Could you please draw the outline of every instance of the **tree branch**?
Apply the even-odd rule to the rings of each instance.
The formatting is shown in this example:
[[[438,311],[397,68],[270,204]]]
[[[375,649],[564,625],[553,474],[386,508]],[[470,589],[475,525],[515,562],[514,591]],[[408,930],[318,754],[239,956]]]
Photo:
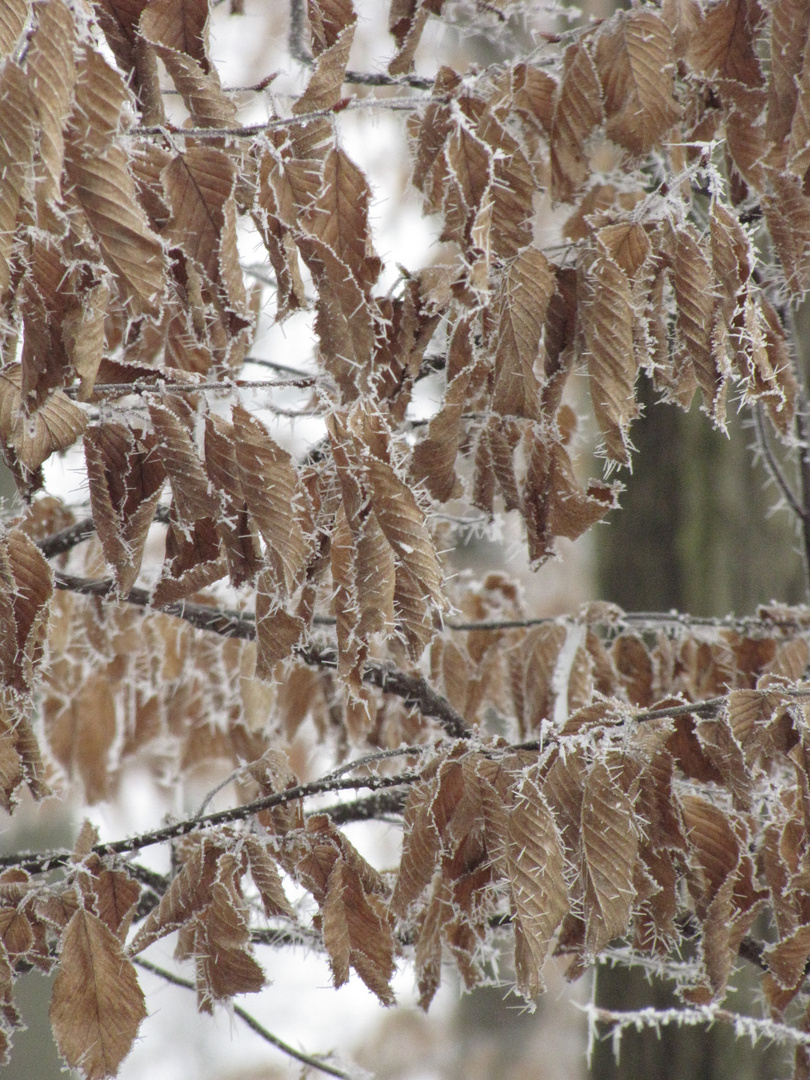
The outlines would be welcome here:
[[[760,450],[768,472],[776,484],[790,509],[801,523],[804,519],[804,513],[778,462],[774,456],[769,443],[766,430],[763,421],[761,404],[757,403],[753,410],[756,434],[756,445]]]
[[[204,829],[245,820],[264,810],[315,795],[345,790],[369,789],[373,791],[409,785],[419,780],[421,773],[408,772],[391,776],[371,776],[363,778],[328,778],[297,785],[246,804],[201,816],[185,819],[139,835],[117,841],[94,845],[91,851],[101,857],[138,851],[179,838]],[[58,867],[70,864],[73,858],[71,852],[56,852],[7,855],[0,857],[0,866],[13,866],[34,873],[44,873]]]
[[[263,1039],[286,1055],[305,1065],[342,1080],[352,1080],[350,1074],[325,1062],[320,1056],[311,1056],[297,1050],[267,1030],[250,1014],[237,1004],[232,1002],[231,1006],[235,1014]],[[193,982],[175,974],[141,957],[133,957],[134,964],[174,985],[196,991],[196,986]]]
[[[278,380],[257,380],[235,379],[209,381],[174,383],[169,380],[138,380],[128,383],[94,384],[92,393],[104,396],[115,397],[133,394],[190,394],[204,391],[220,393],[231,393],[235,389],[245,390],[310,388],[317,384],[316,376],[302,375],[302,377]],[[77,396],[81,388],[77,386],[64,388],[63,393],[72,398]]]
[[[136,125],[120,133],[122,137],[136,138],[157,136],[166,139],[176,135],[197,140],[231,138],[255,138],[269,131],[284,129],[294,125],[306,125],[316,120],[336,117],[341,113],[377,108],[392,111],[413,111],[431,104],[447,104],[450,99],[447,95],[431,95],[421,98],[404,97],[352,99],[337,106],[286,117],[276,117],[262,123],[233,128],[182,128],[169,124],[148,126]]]

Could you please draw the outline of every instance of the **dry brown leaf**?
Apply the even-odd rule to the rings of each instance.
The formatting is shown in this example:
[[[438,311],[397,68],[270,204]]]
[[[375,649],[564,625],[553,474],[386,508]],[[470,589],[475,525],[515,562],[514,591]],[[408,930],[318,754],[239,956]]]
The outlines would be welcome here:
[[[763,958],[770,972],[782,988],[789,990],[797,989],[804,980],[806,963],[810,954],[810,925],[805,924],[799,927],[790,935],[764,951]]]
[[[374,253],[368,218],[368,209],[371,192],[363,171],[338,147],[331,147],[325,158],[320,179],[320,190],[316,199],[300,211],[298,220],[300,227],[319,239],[351,272],[365,293],[369,292],[379,275],[382,263]]]
[[[171,216],[165,231],[215,286],[220,280],[220,249],[226,221],[226,207],[232,195],[236,177],[236,167],[231,157],[224,152],[208,146],[192,145],[181,155],[176,155],[162,173],[162,179],[171,208]]]
[[[461,484],[456,473],[455,464],[463,431],[463,416],[473,375],[468,371],[461,371],[448,385],[443,406],[437,414],[431,418],[426,437],[415,446],[411,460],[410,476],[414,483],[423,483],[432,496],[441,503],[461,494]],[[468,328],[460,332],[468,339]],[[458,325],[453,340],[460,335]]]
[[[306,561],[309,545],[302,526],[305,521],[304,495],[291,455],[276,443],[262,425],[241,406],[237,405],[233,410],[235,444],[240,484],[247,507],[267,543],[266,560],[276,589],[283,596],[288,596],[297,584]]]
[[[762,203],[771,238],[780,260],[788,289],[795,296],[803,295],[810,283],[810,199],[804,193],[801,182],[798,178],[788,175],[773,176],[773,194],[763,196]]]
[[[395,1001],[389,982],[394,972],[394,940],[385,905],[380,902],[380,898],[366,893],[357,872],[342,859],[338,859],[329,875],[326,894],[322,907],[323,940],[328,954],[335,988],[348,981],[350,964],[383,1004],[390,1005]]]
[[[404,813],[403,849],[396,883],[390,904],[393,913],[400,916],[404,915],[410,906],[418,899],[433,877],[440,851],[441,839],[431,808],[439,788],[437,770],[431,769],[409,790]]]
[[[0,57],[4,58],[10,54],[28,19],[29,9],[26,0],[9,0],[0,9]]]
[[[236,127],[236,108],[232,100],[222,91],[217,71],[208,58],[208,0],[183,0],[179,3],[169,0],[149,0],[140,20],[139,30],[163,62],[192,116],[194,123],[200,127]]]
[[[154,435],[113,422],[91,427],[86,431],[84,441],[93,516],[106,560],[112,567],[117,585],[122,594],[129,592],[138,576],[148,533],[165,480],[166,474],[156,450],[156,440]]]
[[[637,222],[622,222],[601,227],[595,234],[599,245],[622,270],[631,282],[644,266],[651,253],[652,245],[644,227]]]
[[[0,71],[0,99],[4,103],[0,113],[0,143],[4,148],[4,157],[6,164],[0,177],[0,300],[4,299],[11,280],[11,261],[17,220],[22,200],[29,191],[33,177],[31,171],[34,156],[36,111],[26,75],[22,68],[12,60],[7,60]]]
[[[304,115],[309,112],[327,110],[337,105],[341,99],[341,92],[355,30],[356,15],[353,22],[346,25],[332,43],[325,48],[317,57],[304,94],[297,100],[292,111],[298,115]]]
[[[156,941],[177,929],[206,907],[211,902],[211,889],[216,876],[217,868],[216,863],[220,852],[215,843],[197,843],[183,863],[182,869],[174,877],[168,890],[163,894],[159,905],[150,912],[127,949],[129,955],[136,955]]]
[[[441,566],[422,511],[411,489],[396,473],[391,465],[371,455],[366,463],[368,485],[373,510],[381,529],[399,561],[421,591],[424,606],[437,610],[445,608],[442,588],[443,578]]]
[[[695,900],[699,917],[703,919],[711,902],[723,883],[736,869],[740,860],[740,844],[729,819],[720,808],[714,806],[698,795],[686,794],[680,800],[689,844],[694,853],[694,864],[688,879],[690,890]]]
[[[765,80],[756,53],[756,32],[762,16],[762,11],[757,0],[719,0],[707,13],[702,25],[692,37],[688,57],[693,67],[703,75],[741,83],[747,87],[760,87]]]
[[[276,863],[271,853],[271,848],[254,835],[245,836],[244,844],[250,875],[259,892],[265,913],[269,918],[283,916],[295,922],[295,913],[286,896]]]
[[[80,378],[81,388],[77,398],[82,401],[87,401],[91,398],[96,377],[103,355],[105,344],[105,326],[110,300],[110,289],[105,281],[90,288],[83,298],[83,302],[66,312],[61,323],[61,334],[66,357]]]
[[[614,141],[637,155],[646,154],[665,137],[667,132],[680,117],[680,109],[674,95],[674,79],[675,57],[671,32],[663,18],[651,9],[638,9],[630,12],[621,12],[602,27],[596,41],[594,60],[602,85],[607,118],[606,133]]]
[[[77,773],[84,787],[84,794],[88,804],[95,804],[110,797],[112,784],[111,779],[115,764],[109,757],[119,734],[114,687],[106,671],[102,668],[72,688],[70,693],[46,709],[45,728],[50,751],[72,779]]]
[[[534,999],[544,988],[542,969],[549,952],[553,936],[569,909],[568,891],[565,878],[565,867],[561,839],[554,817],[541,791],[538,771],[535,766],[525,777],[515,796],[515,804],[509,809],[507,835],[506,864],[515,923],[515,964],[518,992],[528,999]]]
[[[555,279],[547,260],[537,248],[528,247],[510,263],[501,287],[495,359],[495,382],[492,393],[492,409],[500,414],[537,418],[539,407],[539,385],[534,366],[539,357],[541,337],[549,303],[555,290]]]
[[[258,538],[249,518],[239,475],[233,426],[210,412],[205,420],[205,468],[209,479],[220,500],[221,510],[216,516],[216,526],[223,544],[232,583],[236,586],[253,579],[260,569],[261,561]]]
[[[441,9],[443,0],[394,0],[391,5],[389,16],[389,30],[396,40],[398,51],[389,63],[388,72],[393,76],[408,74],[412,70],[416,51],[419,45],[424,27],[431,13],[438,15]]]
[[[503,259],[513,258],[532,241],[533,201],[536,185],[531,166],[519,143],[491,111],[478,123],[477,134],[493,149],[492,178],[485,205],[487,217],[482,214],[480,224],[473,233],[473,239],[479,248],[491,247],[493,254]]]
[[[296,646],[300,644],[306,632],[306,623],[299,616],[290,614],[278,605],[278,585],[275,573],[266,571],[259,575],[256,587],[256,611],[257,657],[255,674],[258,679],[274,680],[276,673],[276,665],[291,655]]]
[[[201,519],[208,518],[216,520],[219,515],[219,502],[210,489],[210,484],[192,437],[197,416],[186,399],[176,395],[167,395],[158,403],[149,403],[149,413],[157,440],[156,448],[170,481],[174,498],[174,507],[180,522],[188,526]]]
[[[584,788],[582,807],[582,874],[584,879],[585,953],[590,958],[598,955],[612,939],[626,932],[635,898],[634,878],[639,845],[638,832],[632,800],[611,774],[607,765],[600,761],[595,764],[589,773]]]
[[[140,106],[142,119],[145,125],[161,124],[165,119],[156,60],[154,51],[138,31],[138,22],[149,0],[100,0],[95,10],[99,25],[103,32],[121,70],[127,73],[129,82]]]
[[[604,112],[599,77],[589,52],[584,43],[580,42],[569,47],[565,54],[563,77],[559,85],[552,123],[551,142],[552,189],[556,199],[567,202],[583,186],[590,172],[590,167],[585,150],[587,140],[604,119]]]
[[[705,406],[717,423],[723,425],[725,408],[722,392],[725,380],[716,363],[712,342],[715,277],[695,230],[690,226],[676,230],[674,242],[673,259],[674,264],[673,285],[677,305],[676,332],[678,343],[675,377],[679,382],[686,374],[692,373],[703,391]],[[679,395],[679,405],[683,398]]]
[[[79,1069],[86,1080],[101,1080],[115,1075],[121,1063],[129,1052],[146,1013],[144,999],[133,965],[124,955],[119,940],[104,922],[86,910],[79,909],[70,920],[63,935],[59,969],[53,988],[50,1017],[56,1042],[60,1052],[71,1067]]]
[[[32,37],[26,58],[26,65],[32,84],[36,89],[34,103],[39,122],[39,140],[36,167],[38,189],[36,198],[50,204],[61,201],[61,182],[64,160],[64,143],[63,128],[71,109],[76,73],[73,49],[76,32],[71,12],[63,0],[50,0],[37,9],[36,29]]]
[[[124,870],[114,870],[102,867],[94,874],[93,889],[96,913],[99,917],[118,938],[123,943],[126,939],[128,931],[135,913],[135,909],[141,894],[141,885]]]
[[[444,156],[440,163],[443,167],[443,206],[445,225],[441,236],[441,240],[456,240],[463,249],[473,245],[479,248],[488,247],[481,237],[473,236],[477,215],[490,204],[488,192],[492,179],[493,153],[489,146],[466,126],[458,124],[452,129],[444,147]],[[434,170],[436,180],[441,175]]]
[[[46,637],[50,602],[53,592],[51,569],[36,545],[19,529],[13,528],[0,538],[0,684],[19,692],[33,690],[37,670],[41,662]]]
[[[156,314],[165,286],[165,256],[161,241],[152,230],[137,198],[134,180],[128,170],[126,153],[115,138],[128,95],[121,78],[97,51],[86,45],[80,52],[73,110],[66,133],[65,168],[76,199],[83,210],[125,303],[133,315]]]
[[[38,800],[51,792],[45,781],[45,768],[32,724],[34,717],[29,694],[21,695],[5,688],[0,694],[0,804],[10,814],[16,805],[18,790],[23,783],[27,784],[33,797]],[[0,628],[5,635],[8,627],[6,607],[3,603],[0,618]]]
[[[810,28],[810,10],[803,0],[776,0],[771,4],[770,49],[771,73],[768,83],[768,101],[767,128],[774,142],[780,142],[790,132],[799,93],[797,83],[803,68],[803,52]]]
[[[629,425],[639,412],[634,392],[637,370],[633,341],[634,318],[629,280],[619,265],[602,252],[596,251],[584,262],[582,270],[582,292],[579,309],[582,326],[583,351],[587,360],[591,384],[590,393],[595,415],[605,442],[605,450],[608,457],[619,464],[630,464]]]
[[[372,379],[371,360],[374,350],[376,328],[372,304],[364,296],[348,267],[338,262],[329,250],[313,238],[307,237],[299,241],[299,248],[309,268],[316,280],[319,294],[315,325],[319,340],[319,359],[325,369],[336,381],[346,401],[351,403],[358,395],[358,387],[368,386]]]
[[[264,972],[251,952],[248,911],[238,885],[241,870],[233,855],[224,852],[219,858],[216,879],[211,887],[204,912],[194,918],[190,930],[193,935],[193,953],[196,964],[198,1007],[201,1011],[211,1012],[215,1001],[229,999],[237,994],[258,992],[265,987]]]
[[[268,253],[277,283],[276,318],[280,321],[293,311],[306,305],[305,288],[300,273],[298,254],[291,229],[297,215],[292,189],[278,160],[268,150],[260,155],[257,172],[254,218]]]
[[[336,631],[338,651],[338,671],[341,679],[355,698],[361,694],[363,669],[368,651],[368,645],[357,634],[360,617],[355,568],[355,546],[352,532],[346,519],[345,505],[341,504],[338,510],[330,551],[333,588],[332,606],[336,621]]]

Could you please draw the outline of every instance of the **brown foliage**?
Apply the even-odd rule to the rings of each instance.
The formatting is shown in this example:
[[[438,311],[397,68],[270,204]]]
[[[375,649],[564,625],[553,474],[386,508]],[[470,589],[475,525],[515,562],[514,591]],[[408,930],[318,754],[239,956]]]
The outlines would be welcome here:
[[[62,1057],[89,1078],[115,1075],[146,1014],[135,966],[152,943],[176,933],[176,960],[191,964],[200,1010],[266,985],[255,942],[290,927],[323,949],[337,988],[355,974],[387,1006],[398,956],[413,959],[421,1004],[428,1007],[449,958],[469,989],[485,978],[496,933],[511,940],[516,990],[528,999],[543,991],[546,959],[565,955],[574,979],[617,941],[664,966],[686,936],[699,939],[698,961],[678,978],[685,1001],[719,1004],[760,910],[773,912],[774,938],[760,955],[766,1004],[778,1020],[803,989],[810,954],[807,621],[804,611],[766,609],[753,626],[694,627],[663,618],[639,630],[631,616],[596,605],[552,622],[532,622],[505,576],[463,585],[447,575],[448,520],[509,512],[522,521],[535,569],[617,507],[622,487],[609,472],[631,464],[641,371],[665,399],[687,408],[698,389],[710,421],[723,428],[730,392],[754,407],[788,451],[806,442],[805,395],[794,372],[787,305],[810,288],[810,69],[807,6],[797,0],[666,0],[619,13],[543,50],[549,64],[515,60],[485,71],[439,68],[431,91],[412,73],[426,20],[443,15],[441,0],[392,0],[389,76],[369,77],[373,107],[406,107],[414,188],[441,244],[434,262],[405,268],[389,291],[371,214],[374,183],[344,149],[341,124],[360,98],[344,98],[350,49],[361,28],[351,0],[308,0],[309,80],[287,115],[247,127],[210,56],[207,0],[100,0],[81,14],[64,0],[0,4],[0,449],[27,507],[0,532],[0,805],[11,813],[24,785],[36,799],[75,783],[88,803],[115,798],[131,762],[161,778],[207,768],[234,779],[241,805],[110,846],[84,830],[73,854],[6,859],[0,881],[0,1057],[18,1023],[12,980],[27,967],[58,968],[50,1017]],[[253,397],[249,350],[262,306],[262,286],[247,288],[238,237],[251,228],[268,253],[276,319],[304,318],[315,341],[304,371],[281,370]],[[67,508],[41,493],[48,460],[82,442],[92,521],[76,523]],[[339,825],[362,815],[398,815],[404,828],[400,864],[382,872],[359,854]],[[166,879],[120,860],[125,852],[176,839],[174,870]],[[321,435],[304,451],[284,440],[275,416],[317,417]],[[306,738],[335,755],[336,773],[303,782]],[[376,795],[305,815],[305,797],[367,787]],[[576,409],[590,412],[600,440],[595,464],[587,464]],[[307,928],[285,892],[285,878],[309,893],[318,910]],[[166,125],[161,93],[174,88],[190,115],[185,127]],[[807,533],[810,513],[776,472]],[[222,607],[232,586],[244,611]],[[432,396],[427,424],[414,410]]]

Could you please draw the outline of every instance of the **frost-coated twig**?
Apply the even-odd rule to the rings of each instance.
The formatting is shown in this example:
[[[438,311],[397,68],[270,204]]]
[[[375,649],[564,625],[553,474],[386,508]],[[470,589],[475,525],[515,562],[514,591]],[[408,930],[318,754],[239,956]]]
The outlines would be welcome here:
[[[772,451],[763,420],[761,406],[757,403],[753,411],[756,435],[756,446],[761,452],[767,469],[789,507],[799,521],[803,521],[804,513],[800,504]]]
[[[350,1074],[326,1062],[319,1056],[309,1055],[297,1050],[267,1030],[250,1014],[235,1002],[232,1006],[234,1013],[264,1040],[288,1056],[307,1066],[342,1080],[352,1080]],[[196,987],[194,983],[140,957],[136,957],[132,960],[136,965],[174,985],[194,991]]]
[[[147,126],[136,125],[120,133],[124,138],[157,137],[168,139],[175,137],[192,138],[196,140],[204,140],[228,138],[256,138],[269,131],[280,130],[293,126],[306,125],[316,120],[334,118],[340,113],[381,109],[394,112],[399,111],[411,112],[432,104],[448,104],[448,95],[431,95],[426,97],[362,98],[342,102],[337,106],[289,116],[272,118],[262,123],[232,128],[181,128],[168,124]]]
[[[368,789],[373,791],[409,785],[419,781],[421,774],[417,772],[408,772],[389,776],[371,776],[363,778],[337,778],[329,780],[322,779],[294,786],[243,805],[205,815],[180,820],[155,830],[117,841],[95,844],[91,851],[101,857],[134,852],[180,838],[205,829],[243,821],[263,811],[311,796],[339,791]],[[27,870],[32,873],[43,873],[72,862],[72,853],[63,850],[47,853],[20,853],[0,857],[0,866],[12,866]]]
[[[808,418],[804,409],[801,405],[796,414],[796,424],[799,443],[799,471],[802,493],[802,505],[803,509],[800,515],[803,539],[806,577],[807,587],[810,594],[810,442],[810,429],[808,425]]]
[[[314,387],[318,381],[313,375],[303,375],[297,378],[262,380],[233,379],[193,382],[173,382],[169,380],[139,380],[127,383],[94,384],[93,393],[105,397],[118,397],[133,394],[154,394],[162,396],[166,394],[190,394],[200,392],[231,393],[235,390],[293,389],[298,388],[302,389]],[[67,387],[63,392],[69,397],[75,397],[79,392],[79,386]]]
[[[683,1006],[670,1009],[660,1009],[649,1007],[625,1012],[607,1009],[589,1003],[581,1007],[588,1017],[592,1043],[596,1024],[609,1025],[616,1050],[624,1031],[631,1028],[637,1031],[648,1029],[658,1030],[662,1026],[675,1025],[679,1027],[710,1026],[718,1022],[732,1025],[736,1037],[749,1036],[753,1046],[761,1037],[782,1045],[791,1043],[797,1046],[810,1046],[810,1033],[767,1018],[759,1018],[745,1015],[712,1005],[688,1008]]]

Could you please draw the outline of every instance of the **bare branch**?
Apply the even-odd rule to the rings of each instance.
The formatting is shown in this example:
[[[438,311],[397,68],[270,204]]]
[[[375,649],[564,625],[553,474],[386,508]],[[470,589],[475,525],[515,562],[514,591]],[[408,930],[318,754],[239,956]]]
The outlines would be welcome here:
[[[166,393],[177,394],[202,392],[231,393],[235,390],[261,390],[272,389],[309,388],[318,384],[315,376],[303,375],[299,378],[280,380],[248,380],[240,379],[192,383],[174,383],[169,380],[158,379],[154,381],[145,381],[141,380],[129,383],[96,384],[93,388],[94,395],[108,397],[118,397],[133,394],[150,394],[165,395]],[[74,386],[65,389],[64,393],[69,397],[75,397],[81,388]]]
[[[804,519],[804,513],[796,497],[771,449],[764,423],[761,406],[757,404],[753,411],[757,437],[756,446],[762,452],[763,458],[769,473],[779,489],[789,507],[801,523]]]
[[[338,106],[287,117],[276,117],[259,124],[233,128],[179,128],[169,124],[148,126],[136,125],[122,132],[122,136],[131,138],[148,137],[159,137],[167,140],[179,136],[202,140],[229,138],[256,138],[269,131],[284,129],[294,125],[306,125],[316,120],[332,118],[344,112],[363,111],[376,108],[391,111],[413,111],[431,104],[447,104],[448,98],[444,95],[432,95],[424,98],[396,97],[392,98],[373,98],[353,99]]]
[[[207,828],[243,821],[264,810],[316,795],[345,790],[377,790],[411,785],[421,777],[416,771],[389,776],[372,776],[356,779],[343,779],[319,780],[301,784],[237,807],[175,822],[162,828],[118,841],[97,844],[92,849],[93,853],[102,856],[131,853],[173,840]],[[0,866],[13,866],[35,873],[44,873],[61,866],[69,865],[73,857],[71,852],[61,850],[45,853],[21,853],[0,857]]]
[[[309,1055],[297,1050],[268,1031],[250,1014],[237,1004],[232,1003],[231,1007],[236,1015],[264,1040],[286,1055],[309,1067],[342,1080],[352,1080],[351,1074],[329,1064],[319,1056]],[[174,985],[195,991],[196,987],[194,983],[163,968],[141,957],[136,957],[132,959],[136,965]]]

